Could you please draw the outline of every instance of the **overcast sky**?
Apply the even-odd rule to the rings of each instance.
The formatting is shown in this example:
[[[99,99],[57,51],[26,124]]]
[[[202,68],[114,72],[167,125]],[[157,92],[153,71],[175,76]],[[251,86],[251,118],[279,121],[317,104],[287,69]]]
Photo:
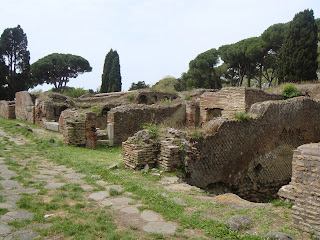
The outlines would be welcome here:
[[[182,72],[187,71],[189,62],[202,52],[226,44],[230,44],[249,37],[258,36],[272,24],[291,21],[295,14],[308,8],[314,10],[315,19],[320,17],[320,0],[270,0],[266,1],[248,0],[89,0],[1,0],[0,33],[7,28],[16,27],[19,23],[28,37],[28,47],[31,57],[31,63],[51,53],[68,53],[82,56],[89,61],[93,69],[91,73],[82,74],[78,78],[69,80],[68,86],[79,87],[96,90],[101,84],[101,77],[105,57],[111,48],[118,51],[120,58],[122,81],[122,89],[127,91],[132,82],[143,81],[152,85],[167,75],[180,77]],[[47,86],[43,85],[36,88],[47,90],[53,86]]]

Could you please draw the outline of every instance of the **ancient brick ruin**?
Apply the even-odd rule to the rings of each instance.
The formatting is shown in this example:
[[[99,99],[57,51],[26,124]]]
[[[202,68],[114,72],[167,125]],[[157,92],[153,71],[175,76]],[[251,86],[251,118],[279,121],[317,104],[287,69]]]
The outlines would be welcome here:
[[[312,234],[313,234],[316,239],[320,239],[320,143],[315,143],[301,146],[294,151],[293,162],[292,179],[291,184],[293,187],[294,204],[293,209],[293,222],[296,227]]]
[[[217,117],[231,118],[238,112],[248,112],[250,108],[254,103],[266,101],[271,100],[281,100],[285,98],[281,95],[273,94],[269,94],[261,90],[241,87],[233,87],[229,88],[224,88],[217,92],[207,92],[201,95],[200,100],[200,122],[204,123],[209,121]]]
[[[7,119],[14,119],[16,118],[15,113],[15,102],[13,101],[6,101],[2,100],[1,102],[0,100],[0,116],[1,116]]]
[[[122,142],[124,163],[127,168],[138,169],[149,167],[158,167],[167,171],[174,171],[178,169],[183,173],[184,180],[191,184],[215,193],[224,192],[233,192],[246,199],[259,201],[274,197],[280,187],[289,183],[290,194],[284,193],[289,199],[295,200],[293,215],[296,226],[319,237],[319,193],[319,163],[318,144],[299,146],[307,143],[320,141],[320,103],[309,98],[301,97],[285,101],[281,95],[269,94],[260,90],[243,88],[224,88],[219,91],[199,89],[191,93],[187,101],[185,96],[151,91],[139,91],[115,93],[90,94],[74,99],[54,93],[43,93],[38,96],[25,92],[16,93],[16,102],[0,101],[0,116],[10,119],[16,118],[40,125],[48,129],[62,132],[66,144],[96,148],[98,144],[120,145]],[[162,124],[165,128],[155,135],[151,130],[141,130],[144,123]],[[233,115],[240,112],[247,112],[252,118],[243,121],[235,120]],[[292,159],[294,150],[298,147],[294,155],[292,174]]]

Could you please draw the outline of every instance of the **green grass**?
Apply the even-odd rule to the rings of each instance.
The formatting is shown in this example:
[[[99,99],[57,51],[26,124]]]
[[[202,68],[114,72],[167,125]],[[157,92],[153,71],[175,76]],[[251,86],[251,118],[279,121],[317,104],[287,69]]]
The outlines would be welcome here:
[[[282,203],[273,203],[273,207],[249,209],[239,209],[223,206],[211,202],[201,201],[194,196],[208,196],[202,191],[170,192],[164,189],[162,185],[158,184],[158,180],[165,176],[174,176],[174,173],[161,173],[159,177],[152,175],[152,171],[144,172],[123,169],[123,164],[119,168],[110,170],[105,167],[122,161],[121,147],[110,147],[94,150],[76,147],[61,145],[53,147],[45,141],[38,141],[34,135],[30,135],[20,127],[15,125],[15,121],[8,121],[0,118],[0,125],[4,130],[25,135],[30,139],[29,143],[19,146],[12,144],[12,150],[5,152],[0,149],[0,155],[4,156],[10,167],[20,175],[15,178],[26,186],[34,187],[40,189],[39,194],[24,194],[21,200],[17,203],[19,207],[35,213],[33,221],[14,222],[10,224],[22,228],[31,223],[52,223],[52,226],[46,229],[39,229],[39,234],[44,238],[49,238],[56,235],[61,235],[65,238],[76,239],[140,239],[138,228],[133,225],[126,231],[118,231],[113,218],[107,208],[101,209],[94,203],[87,201],[79,184],[67,184],[53,192],[43,188],[45,181],[33,182],[29,171],[36,171],[39,159],[43,158],[56,164],[64,165],[87,175],[84,179],[89,185],[96,186],[97,191],[103,188],[96,184],[97,179],[91,175],[100,175],[101,179],[111,184],[123,185],[124,191],[120,192],[110,189],[110,195],[115,196],[129,192],[133,194],[129,197],[136,203],[141,203],[140,210],[149,209],[161,214],[164,220],[174,222],[180,227],[175,236],[164,236],[160,234],[151,234],[142,236],[149,239],[179,239],[184,238],[186,229],[195,229],[203,235],[194,239],[204,239],[203,237],[214,239],[262,239],[263,234],[274,229],[275,222],[280,221],[284,223],[282,228],[289,232],[300,234],[289,225],[291,209]],[[254,226],[257,230],[258,236],[230,231],[225,222],[228,218],[238,214],[249,215],[254,221]],[[182,206],[173,200],[174,196],[183,199],[186,204]],[[18,162],[27,160],[31,156],[36,156],[40,158],[32,158],[25,167]],[[53,214],[51,218],[44,219],[45,214]],[[0,147],[5,144],[0,141]],[[4,200],[0,196],[0,202]]]

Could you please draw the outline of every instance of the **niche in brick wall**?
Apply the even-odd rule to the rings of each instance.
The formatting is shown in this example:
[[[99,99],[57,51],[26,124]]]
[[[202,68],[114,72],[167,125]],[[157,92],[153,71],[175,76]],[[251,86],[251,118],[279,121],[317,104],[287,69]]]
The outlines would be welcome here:
[[[206,114],[206,121],[209,121],[217,117],[221,117],[222,115],[222,113],[223,109],[219,108],[205,108]]]

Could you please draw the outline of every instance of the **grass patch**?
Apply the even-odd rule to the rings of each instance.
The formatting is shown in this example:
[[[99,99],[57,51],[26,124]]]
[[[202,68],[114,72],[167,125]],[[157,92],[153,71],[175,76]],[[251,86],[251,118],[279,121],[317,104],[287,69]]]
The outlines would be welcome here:
[[[250,120],[251,116],[250,115],[245,113],[246,112],[237,112],[236,114],[235,112],[234,118],[235,120],[240,121],[246,121]]]

